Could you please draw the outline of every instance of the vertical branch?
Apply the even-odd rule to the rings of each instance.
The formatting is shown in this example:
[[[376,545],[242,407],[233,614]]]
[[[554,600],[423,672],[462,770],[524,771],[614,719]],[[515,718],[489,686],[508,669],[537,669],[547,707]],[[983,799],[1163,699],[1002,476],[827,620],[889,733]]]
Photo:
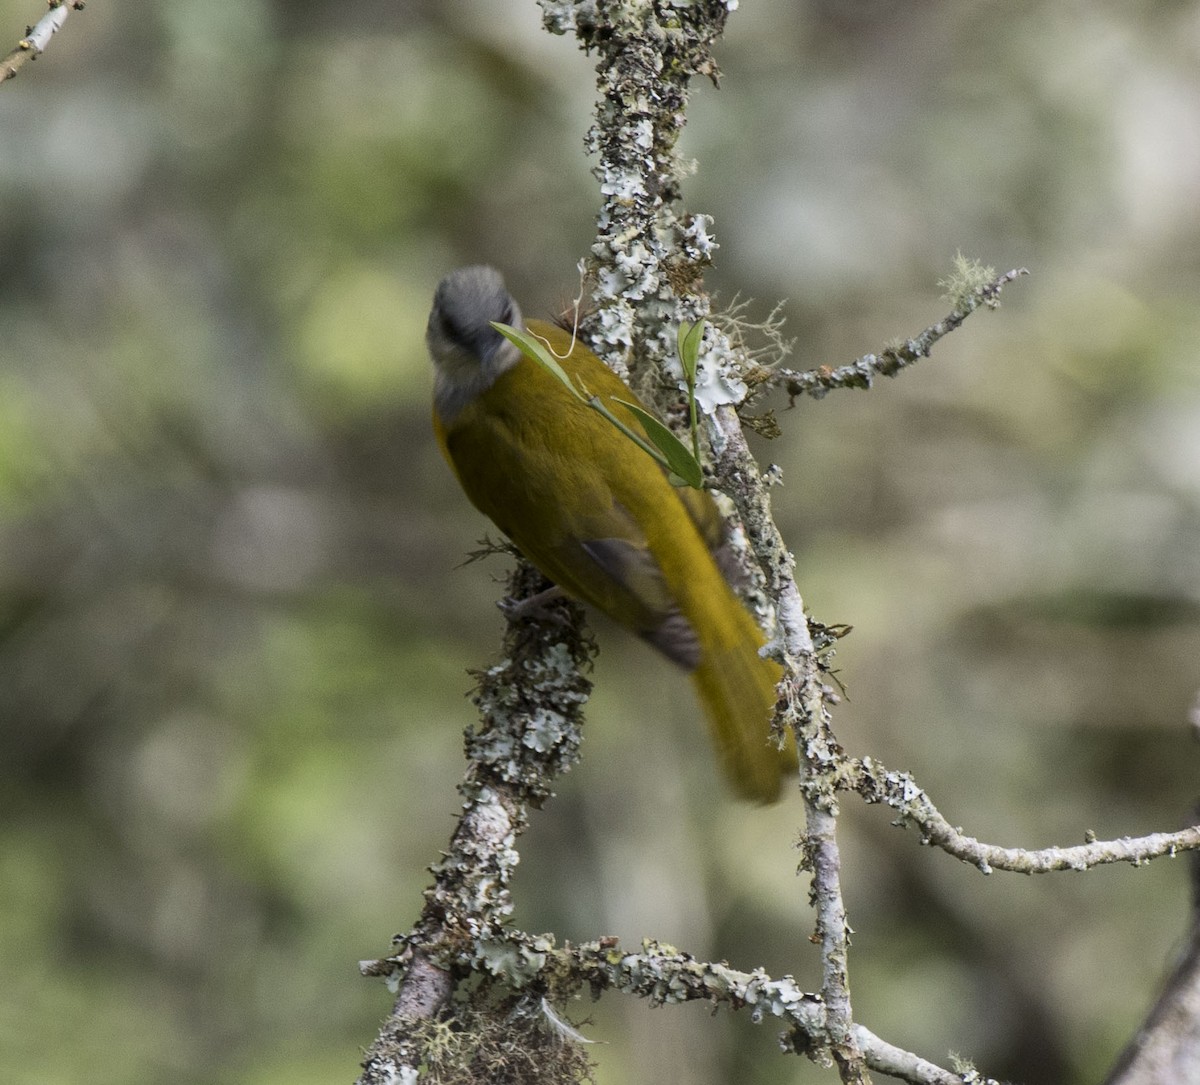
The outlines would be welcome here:
[[[682,178],[687,171],[675,152],[685,122],[691,77],[699,74],[716,80],[717,68],[709,50],[724,28],[729,6],[725,0],[700,0],[676,7],[661,0],[539,0],[545,26],[553,33],[573,32],[586,52],[597,52],[598,115],[584,142],[599,160],[594,170],[603,198],[592,255],[597,310],[584,324],[589,344],[610,367],[625,378],[631,350],[636,359],[673,360],[676,328],[685,320],[693,321],[707,313],[707,299],[700,291],[700,280],[715,248],[706,231],[706,216],[678,214]],[[681,370],[670,375],[682,380]]]
[[[841,887],[839,852],[836,837],[837,802],[835,796],[843,754],[831,731],[824,686],[801,595],[794,576],[795,562],[772,518],[769,493],[746,442],[735,410],[724,406],[716,412],[714,428],[715,469],[722,488],[734,502],[765,580],[767,593],[774,603],[781,632],[781,652],[786,672],[782,681],[783,707],[780,725],[791,729],[797,738],[803,776],[801,787],[805,803],[806,830],[802,848],[802,866],[812,874],[811,900],[816,911],[816,937],[822,952],[822,996],[826,1005],[828,1044],[845,1082],[869,1081],[853,1027],[848,968],[849,929]],[[812,1038],[795,1032],[792,1037],[798,1048],[811,1050]]]
[[[658,0],[539,0],[548,30],[574,33],[586,51],[596,50],[600,104],[587,143],[600,159],[595,171],[605,198],[593,251],[598,311],[585,329],[592,347],[622,376],[628,354],[656,362],[679,386],[683,379],[674,355],[676,328],[709,312],[701,278],[716,246],[707,234],[708,217],[676,213],[684,170],[675,148],[685,122],[689,80],[698,74],[717,82],[718,70],[711,51],[734,4],[721,0],[701,0],[677,6]],[[771,518],[769,497],[733,407],[747,392],[736,370],[736,354],[725,336],[709,327],[697,376],[697,400],[708,410],[718,486],[734,501],[774,605],[781,632],[779,652],[785,666],[780,726],[795,730],[802,758],[807,829],[803,851],[805,867],[811,871],[817,935],[822,950],[823,996],[828,1012],[827,1047],[846,1082],[869,1081],[853,1027],[847,965],[848,927],[841,890],[834,793],[842,753],[831,733],[818,661],[794,574],[794,562]]]

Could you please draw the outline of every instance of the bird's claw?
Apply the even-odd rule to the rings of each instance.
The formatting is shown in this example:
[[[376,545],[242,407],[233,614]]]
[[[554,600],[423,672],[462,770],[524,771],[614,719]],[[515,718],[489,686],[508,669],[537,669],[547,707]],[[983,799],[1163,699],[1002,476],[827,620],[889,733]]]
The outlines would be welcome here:
[[[498,601],[497,606],[510,624],[523,620],[532,619],[553,621],[559,624],[566,624],[566,617],[561,611],[549,605],[566,595],[558,585],[554,585],[524,599],[518,600],[507,597]]]

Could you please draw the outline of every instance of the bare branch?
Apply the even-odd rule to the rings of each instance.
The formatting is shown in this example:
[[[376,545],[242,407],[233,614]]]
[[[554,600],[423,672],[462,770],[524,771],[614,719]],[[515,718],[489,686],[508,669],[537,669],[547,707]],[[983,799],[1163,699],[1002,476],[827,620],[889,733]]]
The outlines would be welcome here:
[[[27,29],[26,36],[19,41],[17,45],[0,63],[0,82],[14,77],[25,64],[41,55],[48,46],[51,38],[64,24],[71,10],[81,10],[85,5],[83,0],[49,0],[49,9],[35,25]]]
[[[862,1025],[855,1025],[855,1032],[857,1041],[867,1063],[871,1069],[914,1085],[1000,1085],[993,1079],[985,1077],[969,1067],[948,1071],[908,1051],[884,1041]]]
[[[1200,1073],[1200,925],[1194,924],[1186,951],[1172,972],[1146,1020],[1122,1053],[1104,1085],[1163,1085],[1167,1083],[1195,1081]]]
[[[1118,1058],[1104,1085],[1162,1085],[1166,1082],[1194,1081],[1200,1079],[1200,853],[1190,855],[1192,897],[1189,935],[1187,945],[1146,1018]],[[1193,817],[1200,817],[1200,803],[1192,811]]]
[[[841,890],[840,855],[836,838],[836,817],[828,811],[810,803],[806,807],[805,864],[812,873],[812,897],[817,913],[816,935],[822,948],[822,994],[827,1010],[826,1029],[829,1049],[838,1064],[843,1082],[866,1082],[865,1061],[854,1031],[850,998],[848,956],[850,930]]]
[[[848,762],[842,786],[855,791],[869,803],[884,803],[898,812],[898,824],[912,823],[920,829],[922,842],[938,847],[987,874],[999,870],[1028,874],[1067,870],[1082,871],[1098,865],[1125,862],[1137,866],[1161,856],[1174,857],[1178,852],[1200,849],[1200,825],[1171,833],[1159,832],[1136,838],[1125,837],[1108,841],[1089,840],[1081,845],[1030,850],[991,845],[966,835],[949,823],[908,773],[888,770],[873,758],[866,757],[858,761]]]

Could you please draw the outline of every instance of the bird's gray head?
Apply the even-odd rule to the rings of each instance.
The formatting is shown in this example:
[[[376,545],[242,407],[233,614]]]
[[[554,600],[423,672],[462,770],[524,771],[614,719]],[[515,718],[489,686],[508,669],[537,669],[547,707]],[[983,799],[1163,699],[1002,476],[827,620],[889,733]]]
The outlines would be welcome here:
[[[488,266],[472,266],[455,270],[444,277],[436,289],[427,327],[426,342],[436,370],[435,404],[444,421],[448,421],[503,373],[517,363],[522,354],[489,324],[493,321],[523,328],[521,313],[498,271]]]

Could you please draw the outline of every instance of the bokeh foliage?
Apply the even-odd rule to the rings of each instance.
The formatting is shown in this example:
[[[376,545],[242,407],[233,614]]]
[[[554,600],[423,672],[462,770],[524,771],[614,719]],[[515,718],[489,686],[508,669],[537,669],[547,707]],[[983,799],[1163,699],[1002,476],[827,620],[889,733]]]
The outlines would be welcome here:
[[[415,917],[428,864],[450,831],[470,677],[497,650],[496,561],[456,568],[485,528],[453,487],[429,436],[422,327],[433,283],[450,266],[479,260],[499,264],[531,314],[571,297],[597,203],[581,147],[592,93],[588,59],[541,33],[532,1],[91,3],[0,96],[0,1081],[20,1083],[348,1081],[388,996],[354,969]],[[1185,719],[1200,686],[1200,22],[1193,5],[924,3],[753,0],[730,17],[721,90],[698,86],[685,145],[700,165],[687,199],[716,218],[718,298],[787,299],[795,365],[839,364],[940,317],[936,285],[956,251],[1034,271],[909,375],[779,414],[786,436],[760,448],[786,475],[775,501],[815,615],[855,626],[838,653],[850,697],[836,721],[846,746],[915,772],[950,818],[985,839],[1028,846],[1178,826],[1196,797],[1196,750]],[[845,840],[856,1008],[873,1029],[942,1062],[950,1048],[1029,1085],[1094,1082],[1134,1027],[1185,928],[1183,863],[1028,880],[961,869],[848,801]],[[605,625],[585,761],[530,833],[518,890],[519,923],[571,937],[662,937],[696,953],[814,978],[804,884],[793,876],[796,807],[748,811],[722,795],[682,677]],[[743,1020],[608,1000],[591,1011],[604,1082],[828,1081],[825,1073],[776,1055],[771,1035]],[[13,38],[37,12],[1,0],[0,23]]]

